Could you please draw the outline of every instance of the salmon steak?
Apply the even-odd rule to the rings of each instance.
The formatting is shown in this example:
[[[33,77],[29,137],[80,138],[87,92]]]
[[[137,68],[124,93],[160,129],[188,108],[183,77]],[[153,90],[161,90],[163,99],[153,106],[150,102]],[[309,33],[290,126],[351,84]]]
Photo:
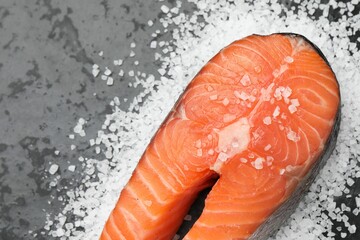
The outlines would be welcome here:
[[[319,49],[302,35],[289,33],[280,33],[265,36],[252,35],[232,43],[223,49],[206,64],[189,84],[147,147],[129,181],[122,191],[115,207],[111,213],[100,236],[100,240],[166,240],[173,239],[200,191],[212,187],[206,198],[204,207],[200,216],[182,239],[189,240],[224,240],[267,239],[291,214],[330,155],[335,145],[340,122],[340,96],[339,85],[329,64]]]

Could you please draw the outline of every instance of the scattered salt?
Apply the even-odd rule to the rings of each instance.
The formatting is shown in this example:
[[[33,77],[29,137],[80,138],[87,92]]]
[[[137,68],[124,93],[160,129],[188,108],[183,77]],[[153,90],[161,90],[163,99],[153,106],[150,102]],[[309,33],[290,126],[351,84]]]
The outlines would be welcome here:
[[[68,170],[72,172],[74,172],[76,167],[75,165],[70,165],[69,167],[68,165]]]
[[[264,116],[263,123],[266,125],[270,125],[272,122],[271,117],[267,116],[265,118]]]
[[[52,164],[49,169],[50,170],[48,170],[51,175],[55,174],[58,170],[59,168],[60,167],[56,164]]]

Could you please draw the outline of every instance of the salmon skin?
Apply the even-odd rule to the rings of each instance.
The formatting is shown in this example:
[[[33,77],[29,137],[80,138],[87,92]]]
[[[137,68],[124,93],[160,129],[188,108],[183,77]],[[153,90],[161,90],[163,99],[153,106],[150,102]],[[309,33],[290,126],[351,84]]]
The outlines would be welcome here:
[[[336,143],[340,122],[340,96],[339,85],[329,64],[319,49],[302,35],[289,33],[282,33],[265,36],[253,35],[234,42],[223,49],[206,64],[190,83],[151,141],[140,160],[129,181],[122,191],[118,201],[106,223],[100,238],[102,240],[164,240],[173,239],[189,209],[201,190],[213,186],[205,201],[203,212],[183,239],[188,240],[243,240],[247,239],[260,240],[267,239],[290,215],[330,155]]]

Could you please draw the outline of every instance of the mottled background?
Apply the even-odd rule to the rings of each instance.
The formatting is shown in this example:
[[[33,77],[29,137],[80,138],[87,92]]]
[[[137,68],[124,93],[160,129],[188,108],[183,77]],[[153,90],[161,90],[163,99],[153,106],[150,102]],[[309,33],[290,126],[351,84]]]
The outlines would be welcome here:
[[[170,7],[176,5],[174,0],[160,2],[141,0],[78,0],[74,1],[46,0],[0,0],[0,165],[0,240],[21,239],[34,239],[28,232],[38,233],[36,239],[50,239],[43,227],[46,220],[46,214],[56,214],[61,211],[63,203],[58,201],[58,196],[64,196],[67,190],[76,187],[82,178],[78,155],[91,156],[95,154],[88,149],[88,142],[78,137],[74,141],[68,138],[79,117],[90,120],[86,127],[87,139],[93,137],[103,121],[105,114],[111,112],[111,108],[108,104],[114,96],[132,99],[141,89],[128,88],[129,79],[125,77],[115,79],[114,85],[110,87],[98,78],[91,76],[91,67],[93,63],[107,64],[111,67],[113,59],[124,58],[129,55],[131,41],[136,43],[136,55],[132,62],[125,59],[124,70],[134,69],[156,75],[158,61],[154,61],[154,51],[149,48],[152,32],[159,27],[158,19],[162,16],[160,6],[165,4]],[[57,163],[60,167],[58,174],[50,175],[47,171],[52,163]],[[191,13],[193,6],[184,2],[182,10]],[[49,183],[61,174],[57,187],[50,187]],[[72,164],[77,165],[77,172],[69,172],[66,167]],[[157,37],[161,39],[170,39],[170,33]],[[340,17],[339,13],[331,12],[331,19]],[[284,7],[290,7],[291,1],[282,1]],[[146,24],[150,18],[156,24],[150,27]],[[77,144],[77,149],[70,151],[70,144]],[[131,63],[135,60],[141,61],[137,67]],[[104,57],[97,55],[100,50],[104,51]],[[54,154],[55,149],[60,151],[59,157]],[[127,104],[122,104],[123,109]]]

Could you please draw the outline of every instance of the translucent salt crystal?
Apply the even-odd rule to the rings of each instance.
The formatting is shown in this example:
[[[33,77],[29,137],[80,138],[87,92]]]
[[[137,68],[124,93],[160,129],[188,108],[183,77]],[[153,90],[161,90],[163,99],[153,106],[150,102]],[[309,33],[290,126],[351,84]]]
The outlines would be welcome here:
[[[105,52],[101,51],[97,54],[100,56],[103,56],[103,53]]]
[[[296,98],[294,99],[292,99],[290,100],[291,104],[295,106],[296,107],[300,106],[299,100]]]
[[[258,65],[257,67],[256,65],[254,69],[256,73],[260,73],[261,71],[261,66]]]
[[[113,85],[114,81],[114,80],[112,77],[108,77],[107,82],[108,87],[109,86]]]
[[[109,76],[111,75],[112,71],[110,69],[106,68],[105,72],[104,70],[104,75]]]
[[[245,87],[250,85],[251,83],[250,77],[246,74],[241,78],[240,82],[244,87],[245,85]]]
[[[60,151],[59,150],[55,150],[54,153],[55,155],[59,155],[60,153]]]
[[[209,155],[213,155],[214,154],[214,150],[213,149],[209,149],[208,152]]]
[[[161,8],[160,8],[163,13],[168,13],[170,9],[168,9],[170,8],[165,5],[162,5]]]
[[[52,164],[49,169],[50,170],[48,170],[51,175],[55,174],[58,170],[59,168],[60,167],[56,164]]]
[[[247,163],[248,160],[245,158],[240,158],[240,161],[243,163]]]
[[[351,178],[348,178],[347,181],[347,183],[350,187],[354,185],[355,181]]]
[[[285,169],[280,169],[279,173],[281,174],[279,175],[283,175],[285,173]]]
[[[222,102],[224,106],[226,106],[230,103],[229,102],[228,98],[224,98],[224,100]]]
[[[267,116],[263,119],[263,123],[266,125],[270,125],[272,122],[271,117]]]
[[[214,90],[214,88],[210,85],[207,86],[207,91],[210,92]]]
[[[357,228],[356,225],[352,225],[348,227],[348,230],[350,234],[354,234],[355,233]]]
[[[290,140],[294,142],[296,142],[300,140],[300,136],[295,132],[291,130],[287,133],[287,138]]]
[[[219,153],[221,154],[219,154],[217,159],[223,162],[224,162],[228,159],[228,155],[226,153],[222,152]]]
[[[202,142],[199,138],[195,143],[196,148],[201,148],[202,144]]]
[[[273,117],[275,118],[280,115],[280,107],[278,106],[277,105],[273,113]]]
[[[165,76],[166,70],[161,68],[161,69],[158,70],[159,74],[163,76],[164,74]]]
[[[263,168],[263,166],[264,158],[260,158],[260,157],[258,158],[254,161],[251,163],[254,168],[259,170]]]
[[[291,105],[288,106],[288,109],[291,114],[295,113],[297,110],[296,106],[291,104]]]
[[[106,81],[107,80],[108,76],[104,75],[101,75],[101,80]]]
[[[156,48],[157,44],[157,42],[156,41],[152,41],[150,44],[150,48]]]
[[[359,208],[360,208],[360,197],[355,197],[356,206]]]
[[[264,147],[265,152],[266,151],[270,150],[271,146],[272,145],[268,144]]]
[[[74,172],[76,167],[75,165],[70,165],[68,168],[69,171]]]
[[[217,100],[218,96],[216,95],[212,95],[208,98],[211,100]]]
[[[284,60],[286,61],[284,62],[291,63],[295,60],[291,57],[289,56],[286,56]]]
[[[95,77],[97,77],[100,72],[100,70],[98,69],[92,69],[92,75]]]
[[[202,150],[203,149],[197,149],[197,156],[200,157],[203,155]]]

